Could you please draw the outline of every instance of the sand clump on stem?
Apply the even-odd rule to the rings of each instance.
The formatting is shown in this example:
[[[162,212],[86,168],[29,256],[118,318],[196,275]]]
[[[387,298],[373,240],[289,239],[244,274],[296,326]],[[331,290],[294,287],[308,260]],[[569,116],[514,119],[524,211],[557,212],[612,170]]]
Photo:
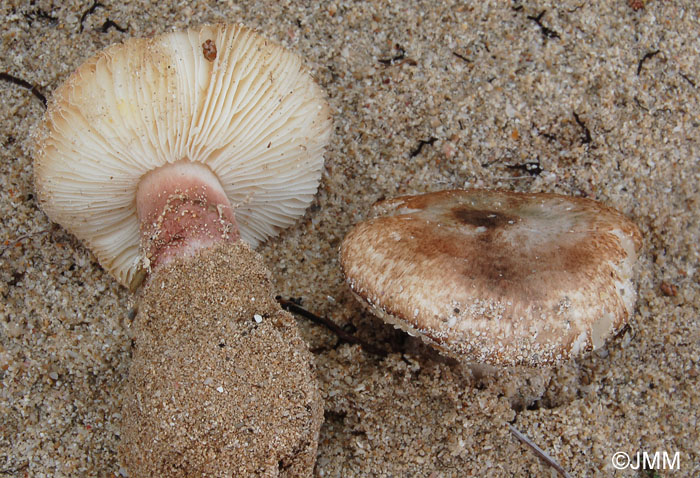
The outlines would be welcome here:
[[[323,418],[323,408],[315,382],[311,358],[291,316],[279,308],[273,298],[269,275],[258,255],[241,241],[223,244],[198,252],[193,261],[178,259],[157,270],[151,278],[152,286],[144,289],[134,324],[136,348],[127,387],[123,431],[123,448],[129,470],[138,470],[138,476],[185,476],[182,470],[207,470],[208,476],[304,476],[314,466],[317,434]],[[138,448],[140,453],[129,451]]]

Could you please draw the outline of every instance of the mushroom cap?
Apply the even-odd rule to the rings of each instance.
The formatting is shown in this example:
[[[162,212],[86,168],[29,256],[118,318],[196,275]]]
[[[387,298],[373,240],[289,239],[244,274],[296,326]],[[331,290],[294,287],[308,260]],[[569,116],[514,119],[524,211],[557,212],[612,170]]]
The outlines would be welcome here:
[[[234,208],[241,238],[254,246],[293,223],[306,209],[317,189],[323,165],[323,150],[328,141],[331,127],[329,108],[322,89],[315,83],[299,57],[242,25],[206,25],[149,39],[133,39],[107,48],[86,61],[55,91],[35,136],[35,179],[38,198],[47,215],[89,246],[102,264],[121,284],[130,285],[140,273],[139,228],[135,197],[140,179],[150,171],[166,164],[184,160],[205,164],[217,177]]]
[[[549,194],[527,194],[473,189],[446,191],[380,201],[373,206],[371,219],[357,225],[346,237],[341,247],[340,261],[346,279],[354,294],[378,316],[413,335],[418,335],[445,353],[464,360],[499,365],[550,365],[603,345],[606,339],[621,330],[632,314],[636,294],[631,278],[642,236],[636,226],[618,212],[592,200]]]

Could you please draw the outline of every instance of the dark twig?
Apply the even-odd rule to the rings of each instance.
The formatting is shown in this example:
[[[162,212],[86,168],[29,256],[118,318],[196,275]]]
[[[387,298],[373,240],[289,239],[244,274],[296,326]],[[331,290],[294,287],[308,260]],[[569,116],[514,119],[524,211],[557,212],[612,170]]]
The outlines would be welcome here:
[[[592,137],[589,129],[585,123],[581,120],[578,114],[574,111],[573,114],[575,120],[578,125],[582,128],[584,135],[583,140],[582,138],[582,143],[587,144],[592,142]]]
[[[546,10],[540,13],[539,15],[535,16],[527,16],[527,18],[535,22],[539,27],[542,34],[544,38],[560,38],[559,33],[547,27],[541,23],[541,20],[545,14]]]
[[[680,76],[684,79],[694,88],[696,87],[696,83],[689,77],[683,73],[681,72],[680,71]]]
[[[305,309],[291,300],[284,299],[280,295],[275,298],[283,309],[301,316],[319,325],[324,326],[337,335],[340,340],[349,343],[360,345],[366,352],[383,357],[387,355],[386,351],[377,348],[346,332],[340,327],[332,321],[324,317],[321,317]]]
[[[97,8],[101,7],[104,8],[105,6],[101,3],[97,1],[94,1],[91,7],[84,12],[83,13],[80,20],[80,25],[79,32],[82,33],[84,29],[84,23],[88,15],[89,15],[95,12]]]
[[[101,31],[104,33],[108,32],[109,29],[113,27],[114,28],[120,32],[123,33],[127,32],[128,28],[122,27],[113,21],[109,19],[107,19],[102,26]]]
[[[419,144],[418,144],[417,148],[412,151],[409,156],[412,158],[416,156],[421,152],[422,148],[426,145],[430,145],[434,144],[437,139],[437,138],[431,136],[428,140],[419,140]]]
[[[648,52],[644,54],[644,55],[640,60],[638,64],[637,72],[637,76],[639,76],[642,70],[644,62],[649,59],[653,58],[655,56],[659,53],[660,53],[660,50],[656,50],[654,51]]]
[[[542,449],[533,442],[526,436],[510,424],[507,424],[510,430],[517,439],[532,449],[537,456],[538,456],[559,473],[563,478],[571,478],[571,477],[564,468],[560,465]]]
[[[452,52],[454,56],[468,63],[472,63],[472,61],[466,57],[454,51]]]
[[[38,88],[27,81],[4,72],[0,72],[0,80],[28,89],[34,96],[40,100],[46,109],[47,104],[47,100],[45,96],[40,92]]]

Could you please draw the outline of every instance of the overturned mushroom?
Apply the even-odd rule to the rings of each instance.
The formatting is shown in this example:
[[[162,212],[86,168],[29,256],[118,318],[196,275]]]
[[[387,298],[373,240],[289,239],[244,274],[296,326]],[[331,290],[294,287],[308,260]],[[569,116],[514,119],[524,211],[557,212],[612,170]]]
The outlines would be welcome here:
[[[126,391],[122,438],[122,459],[132,476],[311,476],[323,410],[309,354],[290,315],[280,309],[272,297],[269,275],[252,246],[293,223],[304,211],[317,189],[330,130],[329,110],[323,94],[296,56],[242,26],[217,25],[201,27],[148,39],[135,39],[110,47],[85,62],[54,94],[38,131],[34,168],[38,196],[45,212],[90,247],[102,265],[121,283],[134,289],[148,276],[134,323],[135,348]]]
[[[636,295],[632,279],[632,270],[642,241],[637,227],[618,212],[592,200],[549,194],[527,194],[482,190],[455,190],[384,200],[374,205],[371,219],[356,226],[346,237],[341,248],[341,264],[347,281],[355,295],[378,316],[435,346],[444,352],[464,360],[499,365],[529,365],[552,364],[603,345],[606,339],[621,330],[632,313]]]

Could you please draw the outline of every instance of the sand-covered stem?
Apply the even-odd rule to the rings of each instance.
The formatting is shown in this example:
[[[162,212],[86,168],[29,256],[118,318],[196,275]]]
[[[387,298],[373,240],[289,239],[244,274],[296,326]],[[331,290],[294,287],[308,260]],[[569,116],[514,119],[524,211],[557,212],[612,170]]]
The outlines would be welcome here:
[[[138,313],[134,322],[134,353],[126,390],[123,414],[121,460],[131,477],[256,476],[302,477],[312,475],[323,409],[315,378],[313,360],[291,316],[279,308],[272,296],[269,275],[258,256],[245,243],[223,243],[185,259],[179,259],[156,270],[141,295]]]

